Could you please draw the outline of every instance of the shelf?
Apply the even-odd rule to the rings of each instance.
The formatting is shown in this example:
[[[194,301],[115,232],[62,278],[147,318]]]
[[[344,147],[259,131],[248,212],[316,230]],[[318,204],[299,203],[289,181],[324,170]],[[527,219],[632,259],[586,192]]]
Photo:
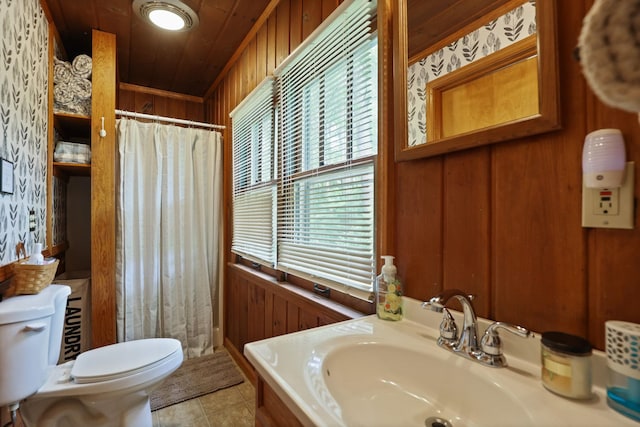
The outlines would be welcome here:
[[[69,247],[68,242],[64,242],[56,245],[49,249],[45,250],[44,254],[46,258],[47,257],[54,257],[61,253],[64,253],[68,248]]]
[[[54,127],[66,138],[75,136],[86,137],[90,137],[91,127],[91,117],[71,113],[59,112],[54,112]]]
[[[53,162],[53,167],[58,171],[60,171],[69,176],[91,176],[91,164],[69,163]]]

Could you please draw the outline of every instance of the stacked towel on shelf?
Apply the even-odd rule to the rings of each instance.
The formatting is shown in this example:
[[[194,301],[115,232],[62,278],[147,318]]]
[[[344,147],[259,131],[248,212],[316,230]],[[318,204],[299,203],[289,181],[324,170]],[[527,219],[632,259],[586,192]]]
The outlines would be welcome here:
[[[58,141],[54,151],[54,162],[90,164],[91,162],[91,149],[88,144],[67,142],[65,141]]]
[[[71,63],[54,58],[54,110],[58,112],[66,112],[85,115],[91,115],[91,94],[92,88],[90,79],[92,67],[92,61],[90,57],[86,55],[78,55]]]

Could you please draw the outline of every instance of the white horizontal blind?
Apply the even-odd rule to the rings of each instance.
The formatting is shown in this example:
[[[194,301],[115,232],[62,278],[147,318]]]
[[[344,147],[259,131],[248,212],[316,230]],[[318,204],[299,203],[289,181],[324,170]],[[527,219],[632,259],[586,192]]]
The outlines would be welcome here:
[[[374,239],[374,158],[377,152],[377,37],[374,25],[376,1],[355,0],[343,3],[328,24],[312,35],[313,39],[280,69],[276,70],[280,148],[280,183],[278,201],[278,268],[330,286],[338,284],[370,291],[375,274]]]
[[[269,78],[262,83],[231,113],[232,121],[233,155],[233,226],[232,251],[255,261],[271,266],[275,265],[276,255],[275,232],[275,202],[277,188],[275,163],[273,79]]]

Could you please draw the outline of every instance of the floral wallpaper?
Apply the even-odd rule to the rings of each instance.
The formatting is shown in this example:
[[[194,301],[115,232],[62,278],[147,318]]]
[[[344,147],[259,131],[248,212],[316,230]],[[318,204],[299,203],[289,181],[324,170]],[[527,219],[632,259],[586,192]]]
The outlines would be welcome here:
[[[536,17],[535,0],[529,1],[493,21],[489,22],[480,28],[453,42],[447,46],[414,63],[408,67],[407,81],[408,85],[408,145],[413,146],[426,143],[426,84],[453,71],[536,33]]]
[[[0,266],[15,261],[15,245],[20,241],[25,242],[28,254],[36,242],[45,243],[47,190],[46,181],[47,166],[48,60],[48,24],[38,0],[0,0],[0,29],[1,39],[0,62],[0,157],[13,163],[14,194],[0,193]],[[29,214],[32,209],[36,213],[35,232],[29,232]]]

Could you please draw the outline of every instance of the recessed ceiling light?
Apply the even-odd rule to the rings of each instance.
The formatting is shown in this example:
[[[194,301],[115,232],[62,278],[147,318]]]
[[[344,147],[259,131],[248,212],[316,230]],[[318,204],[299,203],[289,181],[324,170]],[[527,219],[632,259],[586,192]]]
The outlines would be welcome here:
[[[198,25],[199,21],[197,15],[190,7],[178,0],[134,0],[132,6],[135,13],[143,19],[163,29],[174,31],[186,31],[191,29]]]

